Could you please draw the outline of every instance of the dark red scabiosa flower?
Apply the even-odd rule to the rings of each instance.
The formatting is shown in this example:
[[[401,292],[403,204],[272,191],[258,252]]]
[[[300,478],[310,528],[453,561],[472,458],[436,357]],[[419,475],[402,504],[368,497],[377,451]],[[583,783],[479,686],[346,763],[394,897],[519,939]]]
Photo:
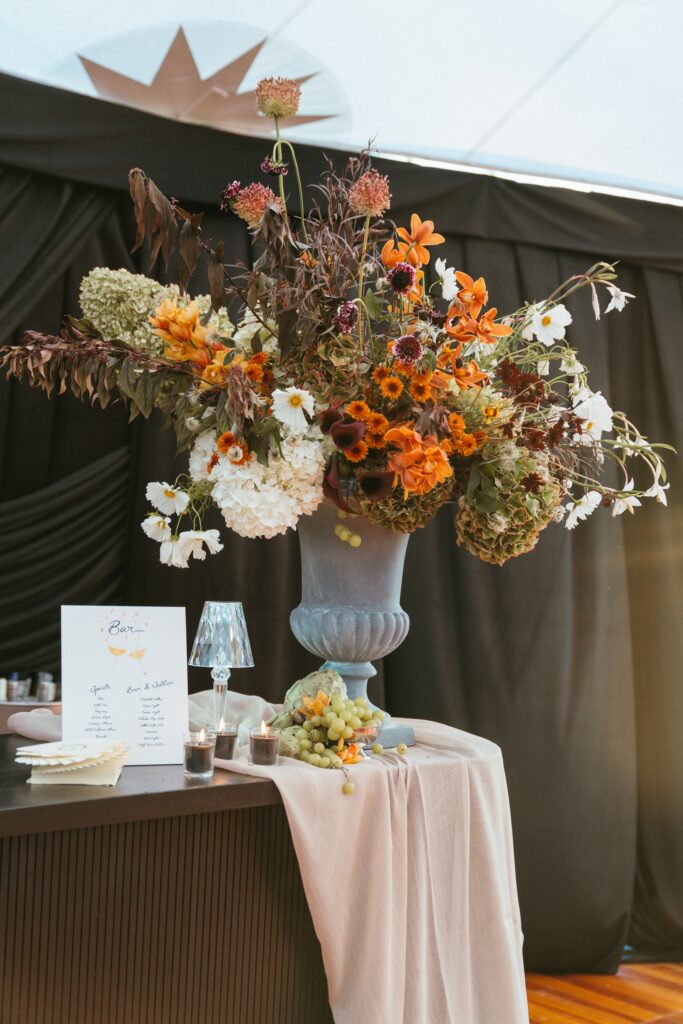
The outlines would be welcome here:
[[[401,293],[409,292],[415,284],[416,274],[415,268],[409,262],[398,262],[387,274],[387,279],[394,291]]]
[[[232,201],[241,189],[241,183],[235,179],[232,183],[224,187],[221,193],[221,197],[220,210],[223,212],[229,212],[232,208]]]
[[[350,301],[345,301],[339,307],[333,321],[335,326],[342,332],[347,333],[353,330],[357,323],[358,319],[358,309],[355,303]]]
[[[424,352],[424,347],[418,338],[414,335],[406,335],[398,338],[392,345],[392,355],[400,362],[410,364],[417,362],[422,356]]]
[[[615,502],[615,497],[613,493],[606,491],[603,495],[600,503],[602,507],[610,508]]]
[[[333,425],[345,419],[345,415],[337,409],[328,408],[322,415],[320,419],[320,427],[323,434],[327,435]]]
[[[523,488],[528,492],[535,494],[539,493],[543,485],[543,479],[540,474],[533,472],[524,477],[520,482]]]
[[[261,165],[262,172],[275,177],[286,176],[288,172],[287,164],[282,161],[272,161],[270,157],[266,156]]]
[[[351,420],[349,422],[341,421],[336,423],[330,428],[329,433],[338,449],[342,451],[353,448],[363,437],[367,428],[367,424]]]
[[[396,476],[394,472],[376,471],[371,471],[365,473],[359,477],[359,484],[361,489],[367,498],[371,501],[380,501],[389,495],[393,489]]]

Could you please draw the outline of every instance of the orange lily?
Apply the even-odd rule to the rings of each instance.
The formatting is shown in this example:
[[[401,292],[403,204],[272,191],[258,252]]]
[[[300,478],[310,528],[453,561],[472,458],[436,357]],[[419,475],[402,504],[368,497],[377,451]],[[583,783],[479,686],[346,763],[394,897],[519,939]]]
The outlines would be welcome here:
[[[495,344],[499,338],[509,336],[512,332],[512,327],[494,322],[498,310],[494,307],[481,316],[479,320],[469,316],[462,316],[455,307],[451,305],[444,330],[459,343],[470,341],[477,339],[484,344]],[[458,318],[454,324],[453,320],[454,316]]]
[[[463,341],[454,347],[450,344],[444,346],[439,354],[437,362],[440,369],[435,372],[434,376],[440,378],[439,382],[443,385],[448,383],[451,376],[458,387],[463,390],[478,386],[487,379],[486,373],[482,372],[474,360],[463,363],[461,356]],[[447,374],[441,372],[450,364],[451,373]]]
[[[397,447],[401,450],[393,454],[388,461],[388,469],[394,471],[396,479],[400,479],[406,498],[410,493],[425,494],[452,475],[453,471],[447,458],[447,454],[439,445],[437,437],[433,435],[422,436],[413,429],[406,427],[397,427],[385,433],[385,441]]]
[[[362,762],[363,758],[360,752],[360,747],[356,744],[349,744],[347,748],[343,746],[343,739],[340,739],[338,747],[338,755],[344,764],[354,764]]]
[[[430,220],[423,221],[415,212],[411,217],[411,228],[410,232],[405,228],[397,228],[398,236],[410,247],[406,251],[405,258],[415,266],[429,263],[430,253],[426,247],[441,244],[445,241],[444,236],[434,232],[434,223]]]
[[[476,318],[488,301],[488,293],[484,278],[480,277],[476,281],[468,274],[462,271],[456,271],[455,276],[461,286],[456,299],[471,316]]]
[[[315,715],[321,716],[325,714],[325,709],[330,700],[329,696],[319,689],[315,698],[304,695],[302,699],[303,706],[300,710],[309,718]]]
[[[381,252],[381,257],[382,261],[386,267],[390,268],[401,262],[408,262],[407,253],[409,248],[408,244],[401,242],[397,243],[397,247],[395,249],[393,239],[389,239],[384,245]]]

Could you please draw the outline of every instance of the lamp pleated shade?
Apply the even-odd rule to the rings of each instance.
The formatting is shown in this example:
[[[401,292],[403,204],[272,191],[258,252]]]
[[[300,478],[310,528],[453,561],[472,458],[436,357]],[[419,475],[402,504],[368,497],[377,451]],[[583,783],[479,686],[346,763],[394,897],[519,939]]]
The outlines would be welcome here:
[[[254,664],[242,604],[238,602],[217,602],[207,601],[204,605],[189,661],[189,665],[195,667],[223,667],[232,668],[253,667]]]

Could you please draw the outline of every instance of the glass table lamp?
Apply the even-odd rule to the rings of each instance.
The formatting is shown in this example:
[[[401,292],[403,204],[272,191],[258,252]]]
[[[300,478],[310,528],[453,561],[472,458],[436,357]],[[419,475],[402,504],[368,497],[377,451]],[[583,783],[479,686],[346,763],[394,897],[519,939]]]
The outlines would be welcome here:
[[[249,667],[254,665],[242,604],[238,602],[220,602],[206,601],[204,606],[195,637],[189,661],[191,667],[212,668],[215,723],[227,720],[226,711],[228,684],[231,669]]]

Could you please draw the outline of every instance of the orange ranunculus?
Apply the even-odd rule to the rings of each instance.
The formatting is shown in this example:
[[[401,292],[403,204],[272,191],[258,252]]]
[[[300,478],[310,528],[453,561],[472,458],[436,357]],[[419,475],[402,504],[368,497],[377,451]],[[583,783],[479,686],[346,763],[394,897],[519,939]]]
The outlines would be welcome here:
[[[324,716],[326,707],[329,703],[330,699],[328,695],[319,689],[315,698],[304,695],[302,699],[303,706],[300,710],[309,718],[315,715]]]
[[[462,271],[456,271],[455,276],[458,282],[461,286],[456,299],[471,316],[476,318],[479,314],[483,306],[487,305],[488,299],[488,293],[483,276],[475,280],[468,274]]]
[[[385,433],[385,441],[401,449],[389,457],[388,468],[402,484],[405,498],[412,494],[422,495],[427,493],[451,476],[453,472],[446,453],[440,446],[435,435],[422,436],[413,429],[406,427],[397,427]]]
[[[404,258],[416,267],[429,262],[430,254],[426,247],[441,244],[446,240],[443,236],[434,232],[434,223],[429,220],[422,221],[416,213],[411,215],[411,228],[410,232],[405,228],[398,228],[397,232],[399,236],[408,245]]]
[[[455,380],[458,387],[463,390],[478,386],[487,379],[487,374],[480,370],[476,362],[472,359],[466,363],[461,358],[463,343],[462,341],[454,347],[450,344],[444,345],[439,354],[437,360],[439,368],[433,376],[438,379],[432,383],[442,386],[447,386],[451,378]],[[442,372],[450,365],[450,374]]]
[[[150,322],[165,345],[165,356],[176,361],[193,361],[205,366],[211,359],[206,350],[210,337],[210,331],[201,324],[199,310],[193,301],[185,307],[180,307],[174,302],[165,299],[156,310],[154,316],[150,317]]]

